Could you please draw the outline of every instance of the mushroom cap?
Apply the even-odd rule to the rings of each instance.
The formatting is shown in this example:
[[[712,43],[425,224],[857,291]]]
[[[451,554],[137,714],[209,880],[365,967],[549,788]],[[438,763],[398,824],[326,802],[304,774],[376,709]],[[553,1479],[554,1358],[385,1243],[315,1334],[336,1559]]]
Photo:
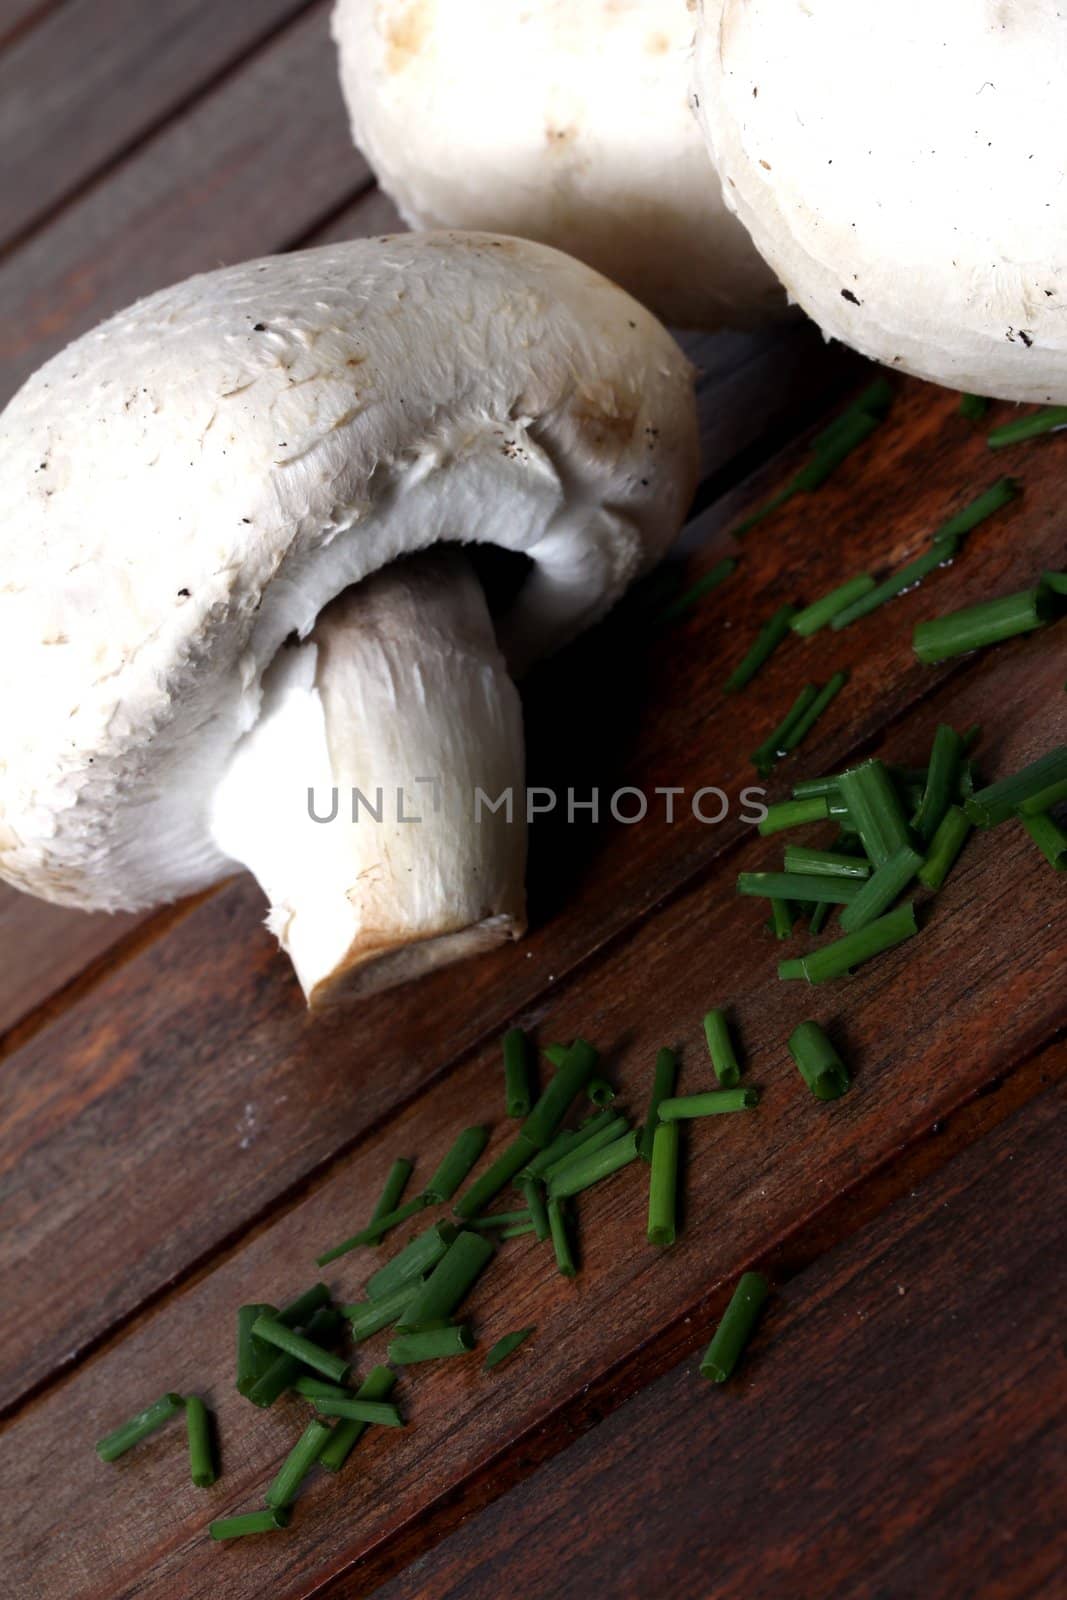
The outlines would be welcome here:
[[[693,77],[699,113],[729,201],[794,299],[831,335],[886,364],[965,391],[1015,400],[1067,402],[1067,146],[1063,134],[1067,73],[1067,20],[1061,0],[899,0],[893,5],[836,0],[784,6],[779,0],[704,0]]]
[[[210,836],[210,800],[240,737],[257,721],[263,673],[287,637],[308,635],[320,610],[342,590],[400,555],[443,541],[489,541],[526,555],[532,564],[507,627],[518,660],[557,646],[601,616],[676,535],[696,478],[697,442],[691,368],[665,330],[628,296],[584,266],[542,245],[482,235],[427,234],[357,241],[226,268],[152,295],[78,340],[31,377],[0,418],[0,693],[6,724],[0,763],[0,877],[59,903],[105,908],[146,906],[210,884],[234,869]]]
[[[354,136],[404,217],[413,227],[489,228],[533,238],[566,250],[612,277],[670,323],[692,327],[748,324],[786,311],[780,287],[726,207],[688,102],[696,0],[360,0],[338,0],[332,21]]]

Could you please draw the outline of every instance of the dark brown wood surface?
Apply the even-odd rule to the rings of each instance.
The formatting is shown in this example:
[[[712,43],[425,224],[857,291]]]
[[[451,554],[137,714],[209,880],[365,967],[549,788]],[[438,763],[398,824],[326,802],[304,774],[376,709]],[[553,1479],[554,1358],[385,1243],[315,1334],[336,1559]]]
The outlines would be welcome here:
[[[363,1594],[388,1579],[407,1595],[480,1594],[490,1571],[517,1593],[585,1594],[601,1561],[612,1593],[652,1592],[662,1543],[710,1596],[735,1592],[751,1541],[718,1560],[715,1474],[679,1487],[680,1442],[662,1422],[660,1396],[675,1396],[691,1452],[729,1453],[733,1519],[776,1470],[765,1592],[805,1592],[902,1593],[1050,1594],[1044,1430],[1057,1371],[1041,1337],[1063,1300],[1040,1270],[1056,1209],[1022,1209],[1028,1191],[1059,1175],[1047,1081],[1063,1072],[1063,884],[1014,825],[974,838],[910,947],[823,991],[779,984],[760,907],[733,894],[735,872],[781,858],[736,820],[703,827],[684,810],[675,824],[536,824],[531,847],[532,933],[521,945],[328,1021],[311,1020],[261,924],[262,897],[246,878],[145,918],[91,919],[0,894],[0,1179],[6,1240],[0,1267],[0,1403],[7,1408],[0,1566],[16,1599]],[[745,756],[786,710],[800,682],[849,668],[849,688],[770,791],[869,751],[919,761],[939,720],[983,722],[982,769],[999,776],[1067,736],[1065,626],[935,671],[918,665],[908,647],[914,620],[1023,584],[1065,557],[1062,439],[993,457],[950,393],[900,380],[891,419],[814,499],[799,501],[734,547],[729,521],[796,467],[809,433],[868,369],[799,322],[763,335],[696,338],[705,474],[688,540],[692,576],[730,549],[741,559],[731,582],[665,633],[631,609],[533,676],[525,690],[532,783],[720,786],[734,798],[754,778]],[[677,1039],[691,1087],[707,1082],[699,1015],[728,1000],[765,1100],[756,1114],[692,1132],[684,1236],[663,1256],[643,1245],[644,1178],[635,1168],[582,1203],[582,1275],[570,1285],[523,1239],[509,1245],[475,1297],[480,1337],[536,1321],[537,1343],[492,1381],[473,1359],[403,1378],[410,1429],[364,1443],[344,1479],[313,1484],[288,1535],[219,1551],[204,1538],[208,1517],[256,1503],[301,1420],[295,1401],[255,1412],[232,1393],[232,1313],[242,1299],[286,1297],[314,1277],[314,1252],[361,1220],[394,1154],[416,1155],[423,1176],[463,1124],[499,1105],[499,1033],[516,1019],[552,1038],[583,1030],[603,1044],[628,1104],[640,1116],[655,1047]],[[66,3],[0,15],[0,83],[17,83],[18,169],[0,274],[0,401],[45,356],[117,306],[184,273],[294,245],[389,230],[398,221],[349,143],[322,3],[211,8],[193,1]],[[768,612],[868,566],[879,571],[921,550],[938,521],[1005,470],[1025,481],[1023,498],[971,537],[959,561],[864,625],[784,647],[745,695],[725,697],[721,684]],[[944,1258],[944,1306],[927,1411],[919,1384],[897,1388],[873,1325],[837,1324],[850,1284],[878,1312],[883,1261],[919,1262],[919,1235]],[[739,1270],[762,1262],[785,1288],[743,1386],[726,1401],[726,1436],[691,1401],[692,1357]],[[220,1412],[225,1476],[207,1495],[188,1486],[179,1429],[109,1470],[94,1460],[91,1440],[164,1387],[202,1390]],[[802,1015],[830,1022],[858,1072],[852,1093],[833,1108],[809,1100],[783,1047]],[[800,1461],[824,1440],[810,1525],[776,1453],[779,1432]],[[1018,1296],[1028,1308],[1018,1396],[1008,1370],[987,1376]],[[592,1528],[535,1558],[517,1532],[555,1514],[573,1531],[587,1497]],[[822,1333],[814,1401],[788,1375],[809,1319]],[[1042,1467],[1041,1492],[1020,1498],[1007,1443],[1017,1432]],[[1033,1250],[996,1225],[975,1238],[974,1216],[1001,1200],[1019,1230],[1033,1216]],[[976,1540],[1001,1484],[1005,1536],[979,1568]],[[642,1469],[656,1485],[646,1538],[627,1516]],[[359,1292],[366,1252],[327,1275],[346,1298]],[[861,1492],[879,1459],[887,1482],[880,1501]],[[923,1448],[945,1482],[929,1505]],[[964,1507],[979,1461],[992,1485]],[[846,1550],[844,1531],[858,1523],[871,1536]],[[454,1535],[459,1517],[503,1499]]]

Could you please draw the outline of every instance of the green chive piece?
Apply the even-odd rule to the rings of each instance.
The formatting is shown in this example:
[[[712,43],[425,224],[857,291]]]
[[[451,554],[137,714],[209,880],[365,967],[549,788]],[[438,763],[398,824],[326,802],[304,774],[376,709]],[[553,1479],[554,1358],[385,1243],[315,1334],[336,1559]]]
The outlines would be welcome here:
[[[466,1226],[476,1231],[492,1231],[506,1228],[518,1224],[525,1224],[532,1221],[529,1209],[518,1209],[510,1211],[495,1213],[475,1219]]]
[[[578,1156],[553,1178],[548,1187],[550,1222],[553,1202],[568,1198],[593,1186],[636,1159],[637,1155],[637,1133],[632,1131],[601,1148]]]
[[[806,709],[794,722],[787,732],[784,742],[784,753],[790,753],[799,747],[817,721],[821,718],[833,700],[847,684],[849,676],[846,671],[837,671],[818,692],[815,698]]]
[[[423,1209],[427,1202],[422,1194],[392,1211],[384,1214],[361,1231],[316,1258],[316,1264],[321,1267],[361,1246],[375,1244],[387,1233]]]
[[[501,1241],[506,1241],[511,1239],[536,1233],[536,1226],[532,1219],[524,1223],[511,1225],[501,1231],[498,1236]]]
[[[718,1383],[726,1381],[734,1370],[748,1340],[769,1293],[769,1284],[762,1274],[747,1271],[742,1277],[720,1322],[701,1362],[700,1370],[702,1375]]]
[[[266,1315],[276,1315],[278,1321],[289,1327],[299,1327],[305,1325],[312,1315],[321,1308],[330,1305],[331,1297],[328,1286],[323,1283],[317,1283],[287,1304],[277,1313],[267,1310]]]
[[[586,1087],[587,1096],[591,1103],[598,1108],[602,1108],[611,1104],[616,1099],[616,1092],[613,1086],[605,1079],[601,1077],[590,1079]]]
[[[737,565],[735,558],[726,557],[718,563],[655,616],[654,621],[661,625],[678,619],[694,606],[698,601],[718,587],[731,576]]]
[[[547,1208],[541,1185],[535,1178],[525,1178],[520,1180],[519,1187],[521,1192],[526,1200],[534,1230],[539,1241],[547,1240],[550,1231]]]
[[[707,1047],[717,1081],[722,1089],[733,1089],[739,1082],[741,1069],[738,1061],[725,1012],[720,1009],[712,1009],[706,1013],[703,1019],[703,1027]]]
[[[113,1462],[161,1426],[184,1406],[183,1396],[174,1392],[167,1392],[150,1406],[98,1441],[95,1447],[99,1458],[106,1462]]]
[[[1051,432],[1056,429],[1067,427],[1067,406],[1059,405],[1045,408],[1024,418],[1018,419],[991,430],[987,437],[988,446],[994,449],[1007,447]]]
[[[851,1080],[847,1069],[822,1027],[816,1021],[804,1021],[791,1033],[788,1043],[788,1048],[806,1085],[816,1099],[827,1101],[838,1098],[848,1090]]]
[[[530,1326],[505,1335],[489,1350],[484,1362],[484,1370],[489,1371],[494,1369],[508,1358],[535,1330],[534,1326]]]
[[[342,1314],[350,1321],[352,1337],[355,1342],[361,1342],[397,1321],[422,1286],[418,1281],[410,1281],[400,1285],[387,1295],[372,1301],[350,1303],[341,1307]]]
[[[520,1027],[514,1027],[506,1033],[503,1040],[503,1053],[505,1077],[505,1101],[506,1113],[509,1117],[519,1119],[525,1118],[531,1110],[530,1064],[529,1042],[525,1033]]]
[[[913,828],[924,844],[928,846],[957,791],[963,756],[963,742],[955,729],[942,723],[936,730],[922,799],[912,821]]]
[[[528,1177],[543,1178],[544,1174],[561,1156],[587,1142],[597,1134],[601,1128],[614,1119],[616,1114],[610,1106],[602,1109],[575,1130],[564,1130],[530,1160],[519,1175],[522,1180]]]
[[[829,624],[834,631],[838,631],[867,615],[902,593],[913,588],[937,568],[949,564],[956,553],[955,547],[949,540],[933,544],[925,553],[896,571],[864,595],[837,613]]]
[[[544,1047],[542,1052],[555,1069],[560,1068],[571,1046],[561,1043],[550,1043]]]
[[[996,825],[1008,819],[1032,798],[1067,778],[1067,745],[1059,745],[1018,772],[979,791],[967,800],[964,808],[969,819],[978,826],[984,827]]]
[[[645,1162],[651,1162],[655,1127],[657,1123],[660,1103],[673,1093],[676,1082],[678,1063],[676,1053],[670,1049],[662,1048],[657,1052],[652,1090],[645,1122],[638,1141],[638,1153]]]
[[[385,1402],[360,1399],[350,1394],[342,1397],[324,1396],[316,1397],[314,1401],[316,1410],[322,1415],[376,1426],[403,1427],[404,1423],[397,1406]]]
[[[398,1208],[405,1188],[413,1170],[413,1164],[404,1158],[397,1158],[393,1162],[382,1190],[371,1216],[371,1226],[379,1222]],[[380,1242],[380,1238],[372,1241],[376,1245]]]
[[[659,1113],[661,1122],[671,1122],[751,1109],[759,1105],[759,1091],[752,1087],[713,1091],[667,1099],[660,1104]]]
[[[335,1383],[341,1384],[349,1373],[350,1364],[341,1357],[323,1349],[311,1339],[287,1326],[277,1318],[262,1314],[253,1326],[254,1336],[267,1342],[293,1357],[303,1365],[310,1367]]]
[[[925,861],[916,874],[921,884],[933,891],[939,889],[959,854],[972,826],[971,822],[958,806],[952,805],[946,811],[930,843]]]
[[[816,796],[807,799],[784,801],[769,807],[766,815],[758,825],[758,831],[763,836],[769,836],[784,830],[811,822],[825,820],[830,814],[826,797]]]
[[[865,859],[852,856],[840,851],[822,850],[787,843],[785,850],[785,871],[793,875],[820,877],[838,877],[863,880],[870,875],[870,863]]]
[[[874,867],[880,867],[902,848],[912,843],[910,832],[894,786],[883,763],[876,758],[842,773],[839,778],[839,790],[860,837],[867,855]]]
[[[478,1216],[531,1160],[536,1155],[538,1147],[521,1133],[505,1149],[497,1159],[464,1193],[453,1205],[454,1214],[465,1220]]]
[[[342,1419],[334,1426],[320,1453],[318,1465],[334,1473],[342,1467],[352,1449],[366,1431],[368,1423]],[[355,1394],[355,1398],[362,1401],[383,1401],[387,1399],[396,1384],[396,1375],[388,1366],[380,1365],[371,1370]]]
[[[820,902],[815,907],[809,920],[808,931],[813,937],[821,932],[833,909],[829,902]]]
[[[800,493],[811,493],[821,486],[852,452],[870,436],[880,424],[882,418],[858,410],[843,414],[834,433],[827,429],[823,436],[824,443],[818,454],[801,468],[793,480],[794,491]]]
[[[462,1131],[422,1192],[429,1203],[444,1203],[452,1198],[484,1152],[489,1139],[489,1130],[484,1125],[474,1125]]]
[[[790,625],[793,632],[802,637],[809,637],[826,626],[842,611],[855,601],[869,593],[877,586],[873,576],[865,573],[845,582],[806,607],[793,617]]]
[[[1034,588],[969,607],[944,616],[916,624],[913,633],[913,650],[919,660],[928,665],[933,665],[979,648],[983,648],[1040,628],[1052,618],[1055,608],[1053,597],[1042,584]]]
[[[785,940],[791,937],[794,924],[799,919],[799,911],[790,901],[779,898],[771,898],[770,902],[771,914],[770,927],[776,939]]]
[[[761,745],[752,754],[750,759],[760,776],[768,776],[778,758],[787,751],[787,742],[791,732],[820,694],[817,686],[809,683],[803,687],[786,716]]]
[[[747,685],[788,635],[796,613],[795,607],[788,603],[779,608],[760,629],[751,647],[738,665],[726,680],[725,687],[726,692],[736,692]]]
[[[398,1323],[398,1332],[412,1331],[450,1317],[468,1293],[478,1276],[493,1256],[495,1247],[492,1240],[475,1233],[461,1232],[452,1243],[414,1298],[404,1310]]]
[[[1024,816],[1041,815],[1051,810],[1067,798],[1067,776],[1057,782],[1051,783],[1022,802],[1017,809]]]
[[[735,526],[733,530],[734,537],[740,539],[755,526],[793,498],[796,492],[794,484],[789,482]]]
[[[210,1487],[217,1479],[211,1418],[202,1399],[197,1396],[185,1396],[185,1411],[191,1480],[195,1487]]]
[[[1020,813],[1019,819],[1025,829],[1051,866],[1058,871],[1067,871],[1067,834],[1049,814],[1027,815]]]
[[[619,1114],[599,1129],[594,1136],[563,1156],[543,1173],[542,1180],[547,1186],[550,1195],[558,1177],[576,1163],[589,1159],[602,1149],[614,1143],[630,1131],[627,1119]]]
[[[538,1148],[543,1148],[550,1142],[574,1100],[595,1073],[599,1060],[599,1055],[595,1048],[582,1038],[577,1038],[570,1047],[566,1057],[540,1096],[532,1112],[522,1125],[521,1132],[523,1137]]]
[[[270,1407],[281,1395],[291,1388],[301,1374],[302,1362],[288,1351],[277,1355],[248,1392],[248,1400],[263,1408]],[[334,1308],[324,1306],[315,1311],[303,1329],[306,1339],[318,1341],[335,1337],[341,1323],[340,1313]],[[281,1312],[277,1320],[281,1326]]]
[[[935,532],[934,542],[943,542],[955,540],[969,533],[983,521],[1012,502],[1021,492],[1020,481],[1012,477],[1003,477],[943,523]]]
[[[314,1418],[306,1427],[286,1458],[268,1489],[265,1498],[268,1507],[279,1509],[288,1507],[296,1497],[307,1474],[316,1463],[331,1431],[328,1425]]]
[[[777,900],[786,899],[801,899],[818,903],[846,904],[855,899],[864,886],[862,879],[840,875],[821,877],[788,871],[784,872],[745,872],[737,876],[737,893],[744,895],[760,896]]]
[[[550,1199],[548,1206],[550,1226],[550,1235],[553,1245],[557,1269],[562,1276],[574,1278],[577,1272],[564,1207],[559,1199]]]
[[[680,1130],[677,1121],[662,1121],[657,1124],[654,1135],[650,1178],[647,1235],[649,1242],[658,1246],[667,1247],[675,1243],[679,1144]]]
[[[780,979],[805,978],[809,983],[818,984],[843,976],[866,961],[914,935],[917,929],[913,902],[907,902],[858,931],[848,934],[798,960],[779,964],[778,975]]]
[[[226,1518],[216,1519],[209,1524],[209,1533],[212,1540],[220,1541],[284,1529],[289,1525],[291,1514],[287,1509],[278,1507]]]
[[[468,1324],[420,1330],[398,1335],[388,1345],[388,1360],[397,1365],[406,1365],[428,1360],[442,1359],[469,1353],[474,1347],[475,1342]]]
[[[961,415],[968,420],[975,421],[981,420],[987,412],[989,403],[988,399],[971,393],[963,393],[960,398],[959,409]]]
[[[798,780],[792,787],[792,797],[796,799],[809,798],[820,796],[830,799],[837,796],[837,781],[836,776],[825,776],[823,777]]]
[[[909,845],[905,845],[880,866],[867,881],[860,886],[859,892],[840,914],[840,925],[844,933],[851,933],[866,927],[887,912],[916,875],[923,863],[923,856]]]
[[[373,1301],[390,1295],[401,1286],[415,1283],[434,1267],[457,1236],[457,1229],[448,1221],[438,1221],[414,1238],[407,1246],[368,1279],[365,1288],[366,1296]]]
[[[1067,572],[1059,572],[1047,570],[1042,573],[1041,581],[1044,587],[1060,598],[1067,596]]]
[[[274,1351],[253,1337],[252,1326],[261,1314],[277,1315],[277,1308],[266,1303],[255,1303],[239,1307],[237,1321],[237,1375],[236,1388],[242,1396],[247,1396],[254,1385],[276,1358]]]
[[[293,1392],[308,1399],[335,1398],[343,1399],[352,1397],[352,1391],[346,1387],[303,1373],[291,1386]]]

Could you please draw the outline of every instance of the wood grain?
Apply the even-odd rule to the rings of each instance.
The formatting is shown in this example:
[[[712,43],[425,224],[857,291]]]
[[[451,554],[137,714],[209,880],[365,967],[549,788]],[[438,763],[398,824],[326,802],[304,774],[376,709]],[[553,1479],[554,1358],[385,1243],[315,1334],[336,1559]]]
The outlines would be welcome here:
[[[17,893],[0,884],[0,950],[4,951],[0,967],[0,1042],[11,1027],[93,963],[135,928],[141,919],[131,915],[90,915],[72,912]]]

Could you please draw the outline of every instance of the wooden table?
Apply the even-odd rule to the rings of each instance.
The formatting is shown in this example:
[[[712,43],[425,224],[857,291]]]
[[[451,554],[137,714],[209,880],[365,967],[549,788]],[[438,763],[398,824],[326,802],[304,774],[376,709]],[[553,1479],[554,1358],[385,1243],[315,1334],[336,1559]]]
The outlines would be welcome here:
[[[0,1388],[6,1415],[0,1549],[5,1596],[28,1600],[279,1596],[731,1596],[1026,1597],[1056,1593],[1063,1488],[1064,884],[1015,825],[974,837],[915,941],[826,990],[780,984],[759,907],[734,895],[734,875],[780,854],[735,820],[710,828],[683,811],[675,825],[536,825],[532,845],[533,926],[527,942],[325,1022],[311,1019],[263,927],[261,896],[248,879],[148,917],[81,917],[0,892],[4,1256]],[[752,777],[745,754],[776,723],[801,682],[847,666],[851,683],[770,792],[868,753],[921,761],[939,720],[982,723],[981,768],[998,777],[1067,737],[1065,626],[935,670],[918,665],[908,645],[914,620],[1023,585],[1065,556],[1063,439],[992,456],[952,394],[900,379],[890,420],[813,499],[799,500],[746,538],[734,578],[665,634],[608,626],[536,675],[526,691],[532,783],[720,785],[734,796]],[[120,305],[179,276],[224,262],[398,225],[347,137],[322,0],[5,0],[0,17],[0,401],[49,353]],[[220,1549],[205,1536],[210,1517],[255,1505],[302,1421],[296,1400],[255,1411],[232,1390],[233,1319],[241,1301],[286,1298],[313,1278],[315,1251],[361,1221],[395,1154],[415,1155],[424,1176],[461,1126],[500,1104],[499,1036],[516,1021],[550,1039],[586,1032],[603,1046],[624,1100],[640,1116],[656,1046],[679,1043],[690,1088],[708,1083],[698,1022],[710,1003],[731,1004],[761,1112],[691,1133],[683,1235],[668,1253],[644,1245],[644,1182],[635,1168],[582,1203],[580,1277],[564,1281],[546,1251],[511,1245],[474,1297],[482,1341],[528,1321],[537,1335],[491,1379],[475,1357],[404,1378],[405,1433],[366,1437],[341,1478],[312,1484],[288,1533]],[[699,366],[706,469],[689,537],[694,576],[734,547],[729,524],[796,467],[811,429],[869,372],[800,323],[766,334],[688,340]],[[746,693],[725,697],[722,681],[768,613],[867,566],[890,567],[922,548],[936,522],[1005,470],[1025,481],[1024,497],[970,538],[964,558],[866,624],[783,648]],[[91,1450],[99,1434],[166,1388],[202,1392],[219,1414],[224,1475],[210,1492],[189,1485],[180,1430],[165,1432],[110,1469]],[[764,1268],[776,1290],[742,1373],[721,1391],[698,1377],[696,1358],[740,1271]],[[831,1107],[810,1100],[783,1046],[802,1014],[831,1022],[857,1073],[852,1093]],[[330,1286],[351,1299],[367,1271],[367,1254],[338,1262]]]

